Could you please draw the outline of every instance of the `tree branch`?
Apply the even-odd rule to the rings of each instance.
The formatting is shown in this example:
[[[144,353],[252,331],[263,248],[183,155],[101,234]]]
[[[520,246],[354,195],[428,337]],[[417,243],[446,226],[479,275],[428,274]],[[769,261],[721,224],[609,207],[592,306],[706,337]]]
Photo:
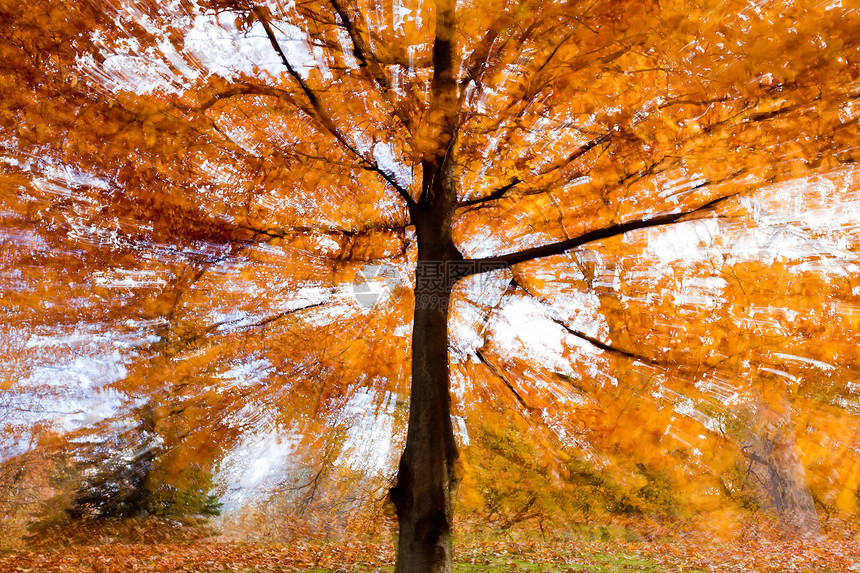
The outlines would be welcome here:
[[[599,349],[603,351],[627,358],[631,360],[638,361],[666,368],[667,365],[655,359],[639,355],[614,347],[584,333],[571,328],[561,319],[555,316],[552,310],[552,303],[534,293],[528,287],[513,279],[508,287],[518,288],[528,295],[538,300],[543,306],[547,307],[549,317],[552,321],[560,326],[571,335],[587,342]]]
[[[500,30],[509,29],[515,20],[507,11],[503,11],[499,16],[489,27],[483,37],[462,65],[466,72],[460,83],[460,98],[458,108],[462,111],[468,93],[466,88],[470,82],[474,81],[477,88],[482,89],[481,78],[486,68],[493,47],[498,39]],[[513,29],[505,39],[503,45],[509,41],[513,34]]]
[[[206,111],[220,101],[243,95],[261,95],[274,97],[285,100],[294,105],[298,108],[303,109],[289,92],[275,88],[265,86],[261,86],[243,82],[242,86],[231,89],[214,95],[208,100],[195,108],[195,111]]]
[[[317,228],[309,226],[298,226],[287,229],[267,229],[245,224],[239,224],[237,227],[248,230],[255,234],[267,236],[273,238],[287,238],[295,234],[311,234],[315,233],[329,235],[341,235],[347,237],[352,237],[356,235],[370,233],[376,231],[403,231],[410,225],[369,225],[352,229],[332,228]]]
[[[567,332],[573,336],[587,342],[593,346],[608,353],[626,358],[630,360],[646,363],[665,368],[667,365],[653,358],[640,355],[621,349],[614,347],[586,334],[571,328],[561,319],[554,317],[550,317],[552,321],[560,326]]]
[[[214,323],[191,335],[183,338],[177,341],[179,350],[185,349],[199,340],[217,331],[223,326],[233,324],[240,322],[241,318]],[[258,321],[254,323],[240,326],[238,330],[246,331],[262,327],[292,314],[323,306],[329,301],[327,300],[319,303],[313,303],[309,305],[282,312]],[[173,347],[170,351],[176,351],[177,347]]]
[[[488,129],[487,133],[498,131],[503,122],[507,121],[522,129],[517,123],[533,102],[536,95],[540,95],[543,89],[552,85],[553,78],[543,81],[541,77],[544,71],[560,50],[576,33],[575,27],[559,39],[544,42],[545,46],[540,52],[546,54],[540,64],[532,70],[528,64],[524,71],[529,79],[525,82],[517,83],[519,88],[516,93],[509,93],[511,100],[497,116],[498,120]],[[574,70],[584,69],[595,63],[603,65],[616,59],[632,49],[628,46],[600,58],[592,59]],[[592,55],[607,49],[616,44],[620,44],[628,38],[618,38],[606,45],[581,55],[582,57]],[[520,40],[534,32],[531,26],[520,36]],[[571,18],[579,24],[588,27],[579,18]],[[512,113],[512,109],[519,104],[520,108],[516,114]],[[515,129],[511,126],[507,141]],[[506,43],[513,37],[509,35],[505,41]],[[464,88],[463,94],[467,93]]]
[[[486,196],[485,197],[469,200],[459,202],[458,207],[470,207],[483,204],[497,200],[505,196],[507,192],[524,181],[518,177],[513,177],[502,186],[496,189]]]
[[[403,124],[407,131],[411,134],[413,125],[412,119],[406,111],[394,101],[391,95],[391,85],[379,61],[373,53],[369,44],[364,40],[356,23],[352,21],[340,0],[328,0],[340,19],[352,42],[353,48],[353,54],[359,61],[378,86],[381,94],[391,106],[396,116]]]
[[[319,303],[315,303],[302,307],[297,308],[289,311],[285,311],[264,319],[252,324],[241,327],[242,330],[249,330],[261,327],[284,318],[284,317],[295,313],[320,307],[326,304],[329,301],[324,301]],[[235,322],[234,320],[229,322]]]
[[[702,137],[709,134],[719,127],[726,125],[732,125],[732,121],[740,118],[735,125],[739,127],[752,125],[769,121],[794,111],[804,109],[805,105],[798,103],[763,112],[756,112],[748,109],[740,111],[726,118],[703,127],[701,134],[696,137]],[[566,157],[553,163],[534,175],[535,178],[545,176],[568,165],[588,152],[597,147],[612,140],[616,132],[606,132],[588,141],[576,149]],[[472,207],[501,199],[512,189],[525,182],[521,177],[514,177],[484,197],[460,202],[458,207]],[[728,97],[701,100],[678,99],[665,102],[657,107],[660,109],[676,105],[687,105],[704,106],[731,101]],[[614,59],[626,50],[621,50],[606,57]]]
[[[607,227],[589,232],[574,238],[505,255],[468,260],[474,263],[469,274],[473,274],[506,268],[516,264],[535,259],[559,254],[588,243],[619,236],[631,231],[672,224],[678,222],[683,218],[706,210],[740,193],[736,192],[729,195],[715,199],[706,204],[691,210],[677,213],[656,216],[648,219],[640,219]]]
[[[537,410],[536,408],[527,404],[523,398],[510,383],[499,369],[488,361],[481,349],[476,349],[475,353],[479,360],[492,371],[494,375],[500,379],[515,397],[519,403],[526,411],[533,412]]]
[[[605,133],[588,141],[580,146],[563,159],[556,162],[544,169],[534,175],[536,177],[542,177],[571,163],[596,147],[610,140],[612,133]],[[469,207],[483,204],[503,198],[510,190],[525,181],[519,177],[513,177],[502,186],[493,191],[485,197],[459,202],[458,207]]]
[[[408,226],[389,226],[385,225],[369,226],[353,230],[337,229],[318,229],[311,227],[295,227],[288,229],[266,229],[240,224],[239,228],[245,229],[255,234],[275,239],[284,239],[289,240],[301,235],[309,236],[316,235],[325,235],[330,238],[334,236],[345,240],[347,244],[341,246],[341,254],[329,258],[334,263],[346,263],[360,261],[365,262],[390,259],[402,256],[409,250],[410,242],[405,231]],[[356,239],[370,235],[375,232],[383,232],[388,231],[399,235],[401,250],[390,252],[386,250],[384,255],[371,258],[363,258],[353,256]]]
[[[399,185],[392,175],[385,172],[374,162],[367,159],[351,144],[347,140],[329,116],[325,108],[314,91],[310,88],[290,62],[281,46],[267,17],[267,9],[255,5],[253,12],[263,27],[271,45],[278,55],[290,75],[298,84],[313,109],[315,118],[320,122],[327,132],[333,136],[346,150],[358,159],[368,165],[396,190],[411,211],[415,204],[414,200],[406,189]]]

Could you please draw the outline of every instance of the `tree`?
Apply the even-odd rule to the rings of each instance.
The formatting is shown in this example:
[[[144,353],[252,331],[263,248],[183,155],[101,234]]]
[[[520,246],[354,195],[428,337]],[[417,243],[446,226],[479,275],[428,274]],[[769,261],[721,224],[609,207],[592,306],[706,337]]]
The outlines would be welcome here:
[[[808,365],[825,364],[842,374],[820,396],[832,404],[856,377],[856,314],[838,305],[856,298],[856,266],[840,277],[826,261],[854,266],[857,256],[852,214],[828,227],[775,203],[790,197],[805,208],[856,202],[860,15],[842,5],[726,2],[402,2],[183,0],[166,5],[142,1],[3,3],[1,113],[5,157],[3,207],[6,318],[9,345],[24,356],[10,368],[8,387],[26,393],[52,356],[76,356],[78,337],[106,337],[116,348],[117,374],[103,390],[150,401],[178,467],[220,454],[263,419],[313,441],[324,431],[317,421],[359,404],[357,387],[380,391],[366,406],[408,395],[408,430],[392,496],[399,522],[397,571],[450,571],[452,513],[457,457],[451,397],[469,379],[474,403],[495,388],[518,416],[563,436],[582,425],[575,399],[589,396],[637,425],[632,433],[661,457],[660,434],[685,414],[691,431],[715,431],[698,411],[730,387],[735,400],[750,400],[756,386],[774,375],[799,396],[808,394]],[[366,311],[348,297],[367,262],[383,262],[401,271],[409,288]],[[499,326],[518,313],[556,332],[560,353],[528,358],[512,355]],[[771,258],[760,230],[796,235],[809,250]],[[604,444],[631,445],[596,407],[591,432]],[[412,324],[409,345],[370,333],[396,333]],[[759,255],[735,252],[742,240],[756,241]],[[749,315],[760,307],[775,309],[764,323]],[[799,305],[809,313],[809,320],[781,312]]]
[[[78,480],[72,493],[60,492],[62,498],[70,498],[65,508],[61,500],[58,504],[70,519],[80,521],[99,521],[111,518],[144,517],[150,515],[161,517],[218,516],[222,505],[211,491],[213,486],[211,473],[197,468],[189,469],[179,483],[170,483],[164,478],[171,474],[156,466],[158,447],[145,437],[143,443],[102,445],[89,452],[89,459],[78,460],[77,474],[87,476]],[[50,521],[62,521],[62,518],[49,520],[44,525],[56,525]]]

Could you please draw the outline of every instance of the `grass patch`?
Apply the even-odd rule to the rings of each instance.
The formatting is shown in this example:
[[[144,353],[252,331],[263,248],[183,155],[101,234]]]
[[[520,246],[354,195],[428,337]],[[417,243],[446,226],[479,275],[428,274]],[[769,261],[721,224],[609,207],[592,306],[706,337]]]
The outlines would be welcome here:
[[[626,573],[634,572],[659,573],[665,570],[655,562],[640,557],[623,555],[618,556],[599,554],[588,554],[586,555],[572,556],[560,563],[538,562],[507,557],[488,557],[482,560],[478,560],[474,563],[454,563],[454,569],[455,573],[498,573],[515,571],[539,573]]]

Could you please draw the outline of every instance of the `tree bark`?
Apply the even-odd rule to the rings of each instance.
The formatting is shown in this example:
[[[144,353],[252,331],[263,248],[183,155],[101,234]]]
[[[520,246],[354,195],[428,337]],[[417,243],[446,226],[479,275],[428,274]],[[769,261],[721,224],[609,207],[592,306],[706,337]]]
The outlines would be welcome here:
[[[458,455],[451,422],[448,374],[447,306],[449,294],[439,298],[425,287],[428,281],[416,280],[416,305],[413,329],[411,396],[406,446],[400,461],[397,483],[391,491],[391,498],[397,510],[399,528],[396,573],[408,573],[451,572],[452,499],[455,488],[454,464]],[[419,276],[423,269],[419,262]]]
[[[430,88],[430,108],[423,152],[421,196],[409,204],[410,218],[416,229],[418,253],[415,287],[415,304],[412,341],[410,406],[406,445],[399,466],[397,481],[390,494],[397,512],[399,527],[396,573],[450,573],[452,566],[451,534],[453,517],[452,502],[456,484],[454,465],[458,456],[451,418],[447,325],[449,304],[454,281],[468,273],[463,272],[463,258],[452,239],[452,222],[457,203],[457,188],[455,156],[458,117],[455,54],[456,22],[456,0],[437,0],[433,60],[433,76]]]
[[[456,485],[454,466],[458,455],[451,418],[447,320],[451,293],[462,259],[451,238],[451,222],[456,202],[454,167],[450,157],[437,156],[423,164],[424,187],[421,198],[412,213],[418,241],[411,365],[411,388],[409,418],[405,450],[401,457],[396,484],[389,493],[397,511],[399,527],[396,573],[449,573],[452,566],[451,532],[452,528],[452,501]]]

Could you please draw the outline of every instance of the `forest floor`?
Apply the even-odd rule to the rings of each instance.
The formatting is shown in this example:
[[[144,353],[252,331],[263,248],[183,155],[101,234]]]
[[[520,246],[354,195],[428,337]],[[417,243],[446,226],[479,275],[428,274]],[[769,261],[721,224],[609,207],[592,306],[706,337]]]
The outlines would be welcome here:
[[[457,548],[454,571],[460,573],[489,573],[519,571],[555,573],[704,572],[787,572],[844,573],[860,572],[860,542],[855,540],[827,541],[775,541],[753,540],[727,545],[707,545],[682,541],[652,542],[591,541],[587,542],[546,543],[541,541],[519,542],[509,540],[468,544]],[[106,573],[144,572],[161,573],[185,572],[192,573],[215,572],[266,573],[299,571],[318,573],[341,572],[369,573],[392,571],[393,548],[391,543],[297,543],[283,544],[191,542],[166,544],[120,543],[40,549],[22,549],[0,552],[0,573],[25,573],[81,572]]]

